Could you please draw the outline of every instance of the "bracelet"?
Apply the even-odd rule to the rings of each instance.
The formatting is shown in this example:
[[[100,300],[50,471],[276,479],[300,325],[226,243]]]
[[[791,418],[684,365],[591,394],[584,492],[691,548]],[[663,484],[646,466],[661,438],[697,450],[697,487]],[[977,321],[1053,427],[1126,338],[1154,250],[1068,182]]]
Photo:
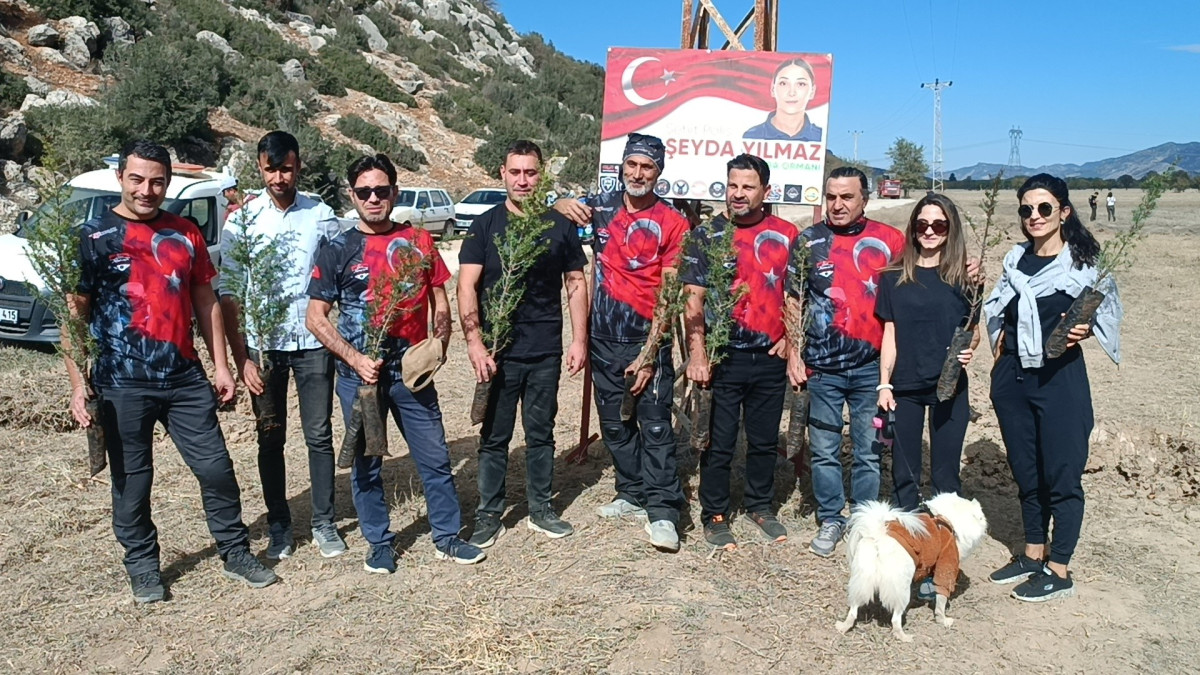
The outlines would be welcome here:
[[[878,392],[885,390],[894,390],[893,385],[888,383],[884,383],[879,385],[874,389]]]

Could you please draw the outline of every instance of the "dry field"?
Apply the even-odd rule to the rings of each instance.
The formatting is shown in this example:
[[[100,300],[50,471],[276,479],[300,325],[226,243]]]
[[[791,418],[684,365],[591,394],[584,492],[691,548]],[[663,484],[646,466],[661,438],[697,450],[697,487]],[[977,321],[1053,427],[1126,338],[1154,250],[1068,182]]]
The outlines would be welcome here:
[[[352,549],[343,557],[325,561],[308,542],[309,492],[295,410],[289,443],[291,503],[302,545],[296,556],[276,566],[282,582],[258,592],[225,580],[203,522],[197,486],[168,440],[161,442],[154,505],[171,601],[146,608],[133,605],[110,526],[107,479],[85,480],[85,440],[62,416],[65,373],[52,355],[23,348],[0,347],[0,601],[0,668],[12,672],[582,672],[649,673],[847,671],[878,672],[1194,672],[1200,653],[1200,464],[1196,419],[1200,366],[1194,334],[1200,302],[1191,279],[1200,250],[1200,193],[1167,194],[1133,268],[1119,277],[1126,308],[1123,366],[1113,367],[1094,344],[1086,344],[1098,423],[1085,485],[1089,500],[1082,540],[1074,562],[1078,597],[1042,606],[1020,604],[985,578],[1019,543],[1021,530],[1013,486],[986,393],[988,357],[972,365],[972,401],[983,417],[968,431],[964,485],[984,504],[991,536],[964,566],[959,595],[951,601],[952,629],[935,625],[928,606],[913,607],[907,617],[914,644],[893,643],[879,615],[841,636],[832,627],[844,612],[846,565],[842,552],[827,561],[806,553],[807,540],[815,533],[808,479],[781,465],[776,482],[781,517],[792,533],[787,544],[759,545],[745,523],[734,524],[744,546],[736,553],[713,557],[693,530],[676,556],[655,553],[636,523],[599,521],[593,509],[612,498],[612,465],[598,442],[584,465],[558,464],[556,504],[576,527],[575,536],[552,542],[524,528],[522,439],[513,443],[506,534],[481,565],[466,567],[434,561],[416,471],[406,456],[385,463],[393,521],[403,553],[398,574],[383,578],[361,571],[365,545],[358,532],[345,471],[338,476],[338,523]],[[474,510],[477,432],[465,421],[471,387],[463,345],[458,339],[438,382],[464,514]],[[248,401],[221,417],[240,480],[255,551],[265,547],[265,514],[258,483]],[[579,436],[581,381],[564,377],[557,434],[561,459]],[[682,465],[697,523],[695,458],[681,446]],[[1015,196],[1002,196],[1002,222],[1016,239]],[[1138,192],[1121,191],[1118,226],[1127,226]],[[893,224],[904,222],[910,207],[892,207],[871,214]],[[979,192],[951,195],[976,213]]]

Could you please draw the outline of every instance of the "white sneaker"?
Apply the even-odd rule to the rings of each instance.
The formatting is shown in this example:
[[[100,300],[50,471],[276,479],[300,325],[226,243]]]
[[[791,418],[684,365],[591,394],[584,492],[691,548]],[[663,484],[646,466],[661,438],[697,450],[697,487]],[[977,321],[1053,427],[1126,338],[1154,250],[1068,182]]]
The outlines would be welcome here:
[[[680,547],[680,541],[675,526],[672,522],[665,520],[660,520],[652,522],[647,522],[644,528],[645,532],[650,535],[652,545],[661,550],[673,552],[678,551]]]
[[[624,517],[647,518],[646,510],[622,498],[618,498],[610,503],[602,506],[597,509],[597,513],[604,518],[617,518]]]

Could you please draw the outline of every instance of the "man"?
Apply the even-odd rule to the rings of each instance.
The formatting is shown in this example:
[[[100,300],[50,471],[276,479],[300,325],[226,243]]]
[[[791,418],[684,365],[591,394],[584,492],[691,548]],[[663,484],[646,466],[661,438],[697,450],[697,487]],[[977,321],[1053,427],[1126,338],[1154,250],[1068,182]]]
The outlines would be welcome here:
[[[258,468],[267,509],[269,541],[266,557],[276,560],[289,558],[294,551],[294,533],[287,497],[285,451],[289,377],[295,377],[302,428],[308,452],[312,507],[311,534],[323,557],[334,557],[347,551],[334,523],[334,457],[331,422],[333,386],[333,357],[304,326],[308,301],[305,292],[319,248],[338,234],[340,225],[331,207],[296,191],[301,164],[297,139],[285,131],[273,131],[260,138],[257,155],[258,165],[265,187],[263,196],[250,200],[226,222],[222,238],[222,278],[226,280],[244,273],[229,254],[237,238],[243,233],[281,242],[287,253],[288,265],[281,295],[289,300],[285,325],[264,345],[256,344],[253,337],[241,333],[241,309],[227,282],[221,284],[221,303],[226,333],[242,382],[254,395],[270,397],[277,412],[271,429],[258,429]],[[270,367],[266,374],[259,369],[259,356],[264,356]]]
[[[738,545],[729,527],[731,465],[738,436],[739,422],[743,420],[747,443],[743,506],[747,520],[769,541],[784,542],[788,533],[773,512],[774,482],[779,429],[787,383],[787,343],[782,315],[789,249],[797,234],[795,225],[766,213],[763,207],[771,172],[764,159],[743,153],[727,163],[727,210],[697,230],[697,245],[690,249],[682,279],[689,296],[685,314],[689,351],[688,378],[698,386],[712,389],[711,446],[701,453],[699,497],[706,541],[716,549],[735,550]],[[729,341],[723,350],[724,359],[713,370],[706,349],[706,326],[716,319],[705,303],[710,268],[703,248],[717,237],[731,237],[737,265],[733,288],[744,288],[744,294],[734,305]]]
[[[866,175],[854,167],[839,167],[831,172],[825,187],[826,219],[804,230],[792,247],[808,247],[805,303],[808,323],[803,354],[794,348],[789,350],[788,374],[793,386],[806,384],[810,395],[809,436],[812,481],[820,530],[809,546],[812,552],[823,557],[831,555],[844,533],[847,520],[842,512],[846,503],[840,458],[844,406],[849,406],[854,459],[851,474],[851,497],[856,504],[879,498],[880,452],[872,426],[879,386],[879,352],[884,328],[873,312],[880,271],[902,252],[905,236],[897,229],[864,217],[869,191]],[[789,294],[793,296],[798,292],[789,282]]]
[[[1088,202],[1090,209],[1090,221],[1096,221],[1096,216],[1098,204],[1098,190],[1089,197]]]
[[[521,402],[526,445],[526,494],[529,511],[527,527],[555,539],[573,534],[573,527],[558,516],[551,502],[554,452],[554,427],[561,362],[563,326],[560,289],[565,284],[571,321],[572,340],[567,352],[567,369],[572,376],[582,369],[587,352],[587,323],[588,301],[583,271],[587,262],[575,226],[556,212],[545,215],[553,224],[543,237],[548,247],[526,273],[524,296],[511,317],[512,343],[498,354],[490,354],[481,337],[488,295],[502,274],[495,240],[506,232],[509,214],[522,215],[524,201],[535,192],[543,169],[541,150],[534,142],[520,140],[509,146],[500,170],[507,194],[506,200],[475,219],[462,245],[457,293],[459,313],[467,343],[468,354],[478,382],[493,381],[481,432],[478,481],[480,499],[471,544],[489,548],[505,531],[500,519],[504,511],[508,448],[514,428],[517,403]]]
[[[653,189],[664,167],[665,149],[660,138],[631,133],[625,147],[622,168],[623,190],[607,193],[585,205],[570,199],[559,200],[554,207],[580,223],[593,225],[596,269],[590,325],[590,359],[597,406],[603,438],[614,460],[616,499],[598,509],[601,517],[631,516],[648,519],[645,528],[655,547],[672,552],[679,549],[677,526],[684,499],[677,470],[671,414],[674,374],[670,340],[671,322],[654,321],[659,292],[665,278],[676,274],[684,237],[690,228],[686,218],[656,195]],[[625,377],[637,375],[630,392],[638,399],[631,419],[622,422],[620,411],[625,389]],[[660,335],[666,337],[649,361],[640,357],[645,343],[658,341]]]
[[[337,393],[348,423],[360,384],[378,384],[381,402],[386,404],[409,447],[423,485],[436,557],[468,565],[484,559],[485,553],[458,538],[461,517],[436,390],[431,384],[414,391],[405,383],[402,358],[408,350],[428,337],[428,306],[433,305],[435,335],[444,349],[450,338],[450,312],[444,285],[451,276],[428,232],[411,226],[412,212],[397,215],[399,223],[389,219],[396,196],[396,170],[385,154],[361,157],[349,167],[347,178],[359,222],[356,227],[337,236],[320,251],[308,291],[307,327],[338,359]],[[363,535],[371,547],[363,567],[370,573],[388,574],[396,571],[396,554],[382,479],[383,457],[362,455],[362,440],[350,474],[352,494]],[[407,299],[401,300],[382,347],[382,359],[365,353],[367,323],[383,320],[378,316],[369,316],[373,294],[399,283],[417,284]],[[412,267],[397,267],[406,253],[426,261],[413,277],[395,278]],[[334,303],[339,305],[338,327],[334,327],[328,316]]]
[[[112,482],[114,535],[125,550],[124,562],[136,603],[153,603],[164,599],[156,528],[151,518],[154,424],[160,420],[200,484],[207,523],[224,563],[224,575],[258,588],[275,583],[277,577],[250,554],[248,530],[242,520],[239,488],[216,415],[218,394],[223,404],[233,400],[236,387],[228,368],[221,313],[210,283],[215,274],[202,234],[192,223],[161,209],[171,177],[171,159],[165,147],[139,139],[122,148],[116,172],[121,188],[121,203],[83,224],[80,234],[80,282],[76,294],[68,299],[73,313],[89,319],[96,340],[92,381],[103,403],[99,420],[91,419],[84,406],[90,396],[76,367],[66,360],[72,386],[71,412],[82,426],[100,423],[105,431]],[[192,314],[213,360],[216,395],[199,361],[192,337]]]
[[[228,222],[229,217],[243,205],[242,199],[239,193],[237,177],[231,176],[222,180],[221,186],[222,196],[226,199],[227,203],[223,214],[222,223]]]

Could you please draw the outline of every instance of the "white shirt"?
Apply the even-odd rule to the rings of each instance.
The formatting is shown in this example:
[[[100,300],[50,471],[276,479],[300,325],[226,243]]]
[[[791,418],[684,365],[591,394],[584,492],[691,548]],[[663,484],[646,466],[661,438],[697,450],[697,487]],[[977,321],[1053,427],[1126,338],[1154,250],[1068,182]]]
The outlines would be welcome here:
[[[1110,207],[1115,206],[1116,202],[1116,197],[1111,195],[1106,197],[1106,205]]]
[[[221,295],[233,295],[224,280],[241,272],[229,254],[235,238],[240,233],[242,219],[250,219],[248,232],[272,238],[285,237],[289,240],[288,252],[293,267],[284,285],[284,293],[291,298],[289,317],[278,338],[265,348],[270,350],[293,351],[320,348],[322,344],[306,329],[305,320],[308,301],[306,291],[318,251],[323,244],[340,233],[340,224],[333,210],[328,205],[297,192],[294,203],[285,210],[280,210],[268,195],[260,191],[255,198],[249,199],[227,219],[221,238],[222,261],[219,288]],[[258,349],[251,336],[246,335],[247,346],[252,349]]]

